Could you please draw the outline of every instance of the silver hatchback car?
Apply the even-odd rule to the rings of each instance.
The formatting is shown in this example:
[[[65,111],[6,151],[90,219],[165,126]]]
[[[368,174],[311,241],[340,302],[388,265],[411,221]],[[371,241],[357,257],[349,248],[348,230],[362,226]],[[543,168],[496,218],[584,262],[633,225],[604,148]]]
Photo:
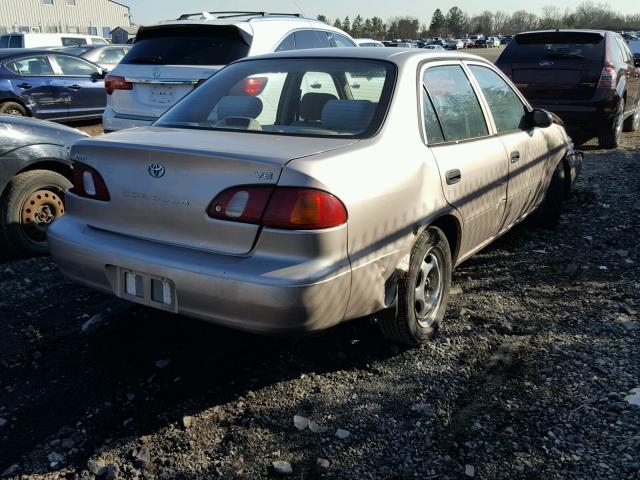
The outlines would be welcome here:
[[[75,163],[73,188],[67,193],[67,214],[53,224],[48,233],[52,253],[64,274],[81,283],[138,303],[240,329],[271,334],[300,333],[323,329],[347,320],[379,312],[383,332],[393,340],[411,344],[423,343],[435,332],[445,313],[452,269],[533,212],[544,225],[555,226],[582,159],[562,127],[546,111],[534,110],[503,74],[490,63],[473,55],[390,49],[337,49],[279,53],[242,60],[226,67],[168,111],[154,125],[78,141],[70,154]]]

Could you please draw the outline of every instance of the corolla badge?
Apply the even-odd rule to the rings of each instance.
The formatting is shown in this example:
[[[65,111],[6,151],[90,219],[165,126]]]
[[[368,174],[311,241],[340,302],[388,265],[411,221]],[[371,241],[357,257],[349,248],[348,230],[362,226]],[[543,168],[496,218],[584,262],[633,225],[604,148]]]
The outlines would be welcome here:
[[[539,62],[540,67],[541,66],[549,66],[554,65],[554,62],[550,60],[543,60]]]
[[[161,178],[165,173],[165,166],[159,163],[151,163],[148,168],[149,175],[155,178]]]

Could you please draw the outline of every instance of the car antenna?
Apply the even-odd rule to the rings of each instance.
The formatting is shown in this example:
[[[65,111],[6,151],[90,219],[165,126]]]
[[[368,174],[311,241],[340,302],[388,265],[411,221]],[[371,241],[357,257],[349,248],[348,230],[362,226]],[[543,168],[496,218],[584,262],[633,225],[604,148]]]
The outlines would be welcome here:
[[[304,12],[296,0],[292,0],[292,1],[295,6],[299,11],[301,13],[303,17],[307,17],[306,16]]]

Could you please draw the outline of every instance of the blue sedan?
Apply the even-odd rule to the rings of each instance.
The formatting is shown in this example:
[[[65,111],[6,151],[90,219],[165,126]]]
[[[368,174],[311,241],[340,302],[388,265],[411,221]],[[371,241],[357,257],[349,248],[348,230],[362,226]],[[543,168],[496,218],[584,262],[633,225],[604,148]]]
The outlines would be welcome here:
[[[104,79],[106,72],[99,66],[76,56],[49,50],[23,49],[0,49],[0,113],[34,117],[42,119],[62,121],[100,118],[106,106],[106,96],[104,88]]]

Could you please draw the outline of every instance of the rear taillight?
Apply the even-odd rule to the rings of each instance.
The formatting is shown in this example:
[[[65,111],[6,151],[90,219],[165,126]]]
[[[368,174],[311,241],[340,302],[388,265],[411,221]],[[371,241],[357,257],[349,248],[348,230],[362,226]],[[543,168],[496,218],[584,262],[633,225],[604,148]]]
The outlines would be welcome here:
[[[274,189],[274,186],[244,186],[231,188],[222,192],[212,201],[207,210],[209,216],[216,219],[256,224],[260,224],[265,208]]]
[[[73,192],[80,197],[103,201],[110,201],[110,196],[108,190],[104,181],[100,174],[93,168],[81,163],[75,162],[73,170],[73,183],[74,187]]]
[[[609,66],[605,66],[602,70],[599,81],[597,87],[599,89],[604,89],[615,90],[616,86],[617,73],[614,67]]]
[[[261,94],[264,90],[268,82],[268,77],[250,77],[241,81],[233,87],[230,93],[232,95],[247,95],[256,96]]]
[[[275,188],[271,186],[248,186],[244,187],[235,187],[224,191],[213,200],[208,208],[207,212],[210,217],[222,220],[256,224],[260,224],[266,227],[282,229],[311,230],[329,228],[344,224],[347,220],[347,212],[342,202],[332,194],[320,190],[304,188],[284,187]]]
[[[127,81],[124,77],[112,75],[107,75],[105,78],[105,89],[107,94],[110,95],[116,90],[133,90],[133,84]]]

